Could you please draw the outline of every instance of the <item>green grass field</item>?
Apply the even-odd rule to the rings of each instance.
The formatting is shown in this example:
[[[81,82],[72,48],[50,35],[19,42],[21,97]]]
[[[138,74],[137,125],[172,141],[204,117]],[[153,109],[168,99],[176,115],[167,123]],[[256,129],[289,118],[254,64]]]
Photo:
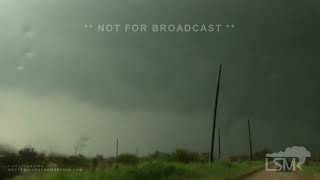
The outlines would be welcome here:
[[[40,173],[31,175],[19,176],[12,179],[15,180],[97,180],[101,179],[120,180],[128,179],[129,180],[150,180],[148,179],[157,180],[164,179],[168,180],[187,179],[231,179],[255,170],[263,166],[263,162],[256,161],[250,162],[249,161],[243,162],[216,162],[211,165],[205,164],[194,163],[188,164],[165,162],[157,161],[151,161],[149,162],[144,162],[137,165],[131,166],[123,166],[119,165],[114,167],[103,170],[76,172],[60,172]]]

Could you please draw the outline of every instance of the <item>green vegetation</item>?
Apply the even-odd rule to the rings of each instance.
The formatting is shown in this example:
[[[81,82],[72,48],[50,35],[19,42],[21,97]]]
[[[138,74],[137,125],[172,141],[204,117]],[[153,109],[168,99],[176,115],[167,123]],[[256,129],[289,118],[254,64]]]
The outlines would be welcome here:
[[[161,152],[157,151],[152,154],[146,156],[138,157],[132,154],[121,154],[116,157],[110,157],[106,158],[101,155],[92,158],[86,157],[80,154],[70,156],[52,153],[50,154],[39,153],[31,147],[27,147],[16,152],[9,152],[7,151],[0,153],[0,179],[12,178],[15,180],[66,180],[73,180],[77,179],[88,180],[96,180],[103,179],[118,180],[127,179],[131,180],[162,179],[209,179],[213,178],[218,179],[234,178],[252,171],[263,166],[263,161],[248,161],[248,156],[237,156],[231,157],[222,161],[216,161],[210,165],[208,164],[209,154],[193,152],[187,150],[179,149],[171,153]],[[29,172],[25,174],[20,171],[14,171],[8,170],[8,165],[17,165],[17,169],[25,168],[20,165],[41,165],[41,167],[35,168],[29,167]],[[48,171],[48,168],[60,169],[60,172],[54,171]],[[259,155],[254,155],[258,160]],[[71,171],[63,171],[67,169],[71,169]]]
[[[320,176],[320,163],[318,162],[312,162],[308,164],[303,166],[302,169],[303,167],[303,172],[302,170],[303,175],[308,176]]]
[[[247,161],[243,162],[234,162],[224,161],[216,162],[211,165],[200,163],[193,163],[187,164],[171,162],[155,161],[146,161],[148,162],[143,162],[136,165],[117,165],[111,168],[104,170],[89,171],[77,172],[65,172],[57,173],[53,172],[44,174],[38,174],[26,176],[19,176],[14,178],[14,180],[79,180],[96,180],[101,179],[120,180],[124,179],[133,180],[147,180],[151,179],[155,180],[168,179],[166,180],[187,179],[212,179],[210,178],[219,179],[229,179],[235,178],[243,174],[254,170],[262,166],[264,162],[255,161],[251,162]]]

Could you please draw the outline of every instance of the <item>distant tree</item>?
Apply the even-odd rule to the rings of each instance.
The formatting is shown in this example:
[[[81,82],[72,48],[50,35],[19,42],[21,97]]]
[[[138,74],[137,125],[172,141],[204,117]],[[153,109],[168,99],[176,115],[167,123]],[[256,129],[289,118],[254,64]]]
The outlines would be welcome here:
[[[84,168],[86,167],[90,167],[90,162],[84,155],[80,154],[79,154],[75,156],[69,156],[64,164],[68,166],[75,167],[80,167]]]
[[[21,163],[38,164],[46,164],[46,158],[44,154],[39,154],[35,149],[31,147],[27,147],[18,151],[18,156],[20,164]]]
[[[94,167],[92,167],[94,171],[98,166],[98,165],[103,163],[104,159],[103,155],[99,155],[99,154],[95,156],[92,160],[92,165]]]
[[[233,162],[238,162],[250,160],[250,156],[248,155],[234,155],[236,156],[231,156],[227,159]]]
[[[17,172],[8,171],[8,165],[12,165],[17,164],[18,159],[16,154],[12,152],[6,152],[5,154],[1,154],[0,159],[0,179],[6,179],[14,176],[19,173]]]
[[[200,153],[199,156],[199,161],[204,163],[209,162],[210,155],[211,154],[207,152],[205,153]]]
[[[199,161],[199,157],[198,153],[194,152],[191,152],[187,150],[181,149],[177,149],[173,154],[174,157],[176,161],[183,162],[183,163],[187,163]]]
[[[155,151],[155,152],[149,155],[149,159],[156,160],[169,161],[173,161],[174,159],[172,155],[168,153],[157,151]]]
[[[269,149],[265,148],[259,151],[254,153],[253,155],[253,159],[256,160],[263,160],[264,159],[266,154],[268,153],[272,153],[271,152]]]
[[[314,152],[316,153],[312,153],[311,160],[314,161],[320,161],[320,153],[318,152]],[[308,162],[308,161],[307,160],[307,162]]]
[[[120,154],[117,158],[116,156],[116,161],[117,163],[126,164],[137,164],[139,162],[139,158],[135,155],[131,154]]]

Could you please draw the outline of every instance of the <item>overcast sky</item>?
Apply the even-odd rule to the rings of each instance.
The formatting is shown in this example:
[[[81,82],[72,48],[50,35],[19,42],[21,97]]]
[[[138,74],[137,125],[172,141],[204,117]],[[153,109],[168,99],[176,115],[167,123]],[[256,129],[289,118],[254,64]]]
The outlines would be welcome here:
[[[73,153],[74,146],[81,137],[90,137],[86,147],[81,152],[87,155],[101,154],[113,155],[115,151],[115,142],[118,137],[121,152],[135,152],[137,147],[142,155],[157,150],[170,152],[177,148],[186,148],[191,150],[205,152],[209,151],[212,121],[212,113],[218,65],[223,64],[222,78],[217,120],[217,127],[221,127],[223,155],[248,153],[247,118],[251,119],[254,151],[265,147],[277,151],[293,145],[305,146],[313,152],[320,151],[320,146],[316,140],[319,136],[320,79],[319,62],[320,2],[311,0],[303,1],[292,0],[290,4],[276,0],[228,0],[204,1],[178,0],[174,1],[138,0],[133,1],[125,0],[71,0],[67,1],[39,0],[0,0],[0,143],[13,145],[18,148],[31,145],[41,150],[49,151],[52,144],[54,152]],[[101,33],[83,28],[87,24],[127,24],[125,23],[147,24],[235,24],[234,29],[217,33],[140,33],[108,32]]]

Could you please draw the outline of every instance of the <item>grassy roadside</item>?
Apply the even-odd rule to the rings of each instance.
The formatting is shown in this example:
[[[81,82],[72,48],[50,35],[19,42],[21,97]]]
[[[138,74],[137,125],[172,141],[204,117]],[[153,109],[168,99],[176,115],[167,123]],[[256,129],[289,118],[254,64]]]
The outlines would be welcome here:
[[[313,162],[307,165],[304,165],[303,168],[302,175],[307,176],[313,176],[320,177],[320,164],[318,161],[317,163]]]
[[[131,180],[145,180],[149,179],[158,180],[165,179],[169,180],[186,179],[192,180],[193,179],[230,179],[241,176],[243,174],[248,173],[255,170],[263,165],[263,162],[255,161],[251,162],[247,161],[241,162],[230,162],[226,161],[216,162],[212,165],[196,163],[185,164],[170,162],[152,161],[150,162],[145,162],[138,165],[132,166],[116,166],[112,168],[106,170],[90,171],[76,172],[72,173],[68,172],[54,173],[40,173],[32,175],[20,176],[13,178],[13,180],[86,180],[90,179],[95,180],[103,179],[118,180],[122,180],[126,179]]]

